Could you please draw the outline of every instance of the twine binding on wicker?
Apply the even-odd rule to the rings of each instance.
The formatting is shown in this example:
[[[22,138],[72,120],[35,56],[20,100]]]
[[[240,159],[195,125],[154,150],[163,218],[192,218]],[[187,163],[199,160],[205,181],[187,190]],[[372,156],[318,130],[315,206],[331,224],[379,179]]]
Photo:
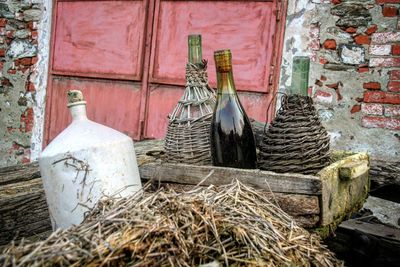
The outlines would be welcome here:
[[[165,141],[165,145],[166,161],[173,163],[180,163],[200,165],[211,165],[210,134],[210,128],[213,111],[216,101],[215,91],[209,86],[207,72],[207,62],[204,60],[202,65],[196,65],[191,63],[187,63],[186,70],[186,87],[183,95],[170,116]]]
[[[266,132],[260,147],[259,160],[259,165],[260,169],[268,170],[281,173],[290,172],[308,174],[315,174],[323,168],[328,165],[330,161],[329,146],[330,139],[326,130],[321,123],[314,107],[312,99],[307,96],[293,95],[289,96],[285,95],[281,99],[281,106],[275,118]]]

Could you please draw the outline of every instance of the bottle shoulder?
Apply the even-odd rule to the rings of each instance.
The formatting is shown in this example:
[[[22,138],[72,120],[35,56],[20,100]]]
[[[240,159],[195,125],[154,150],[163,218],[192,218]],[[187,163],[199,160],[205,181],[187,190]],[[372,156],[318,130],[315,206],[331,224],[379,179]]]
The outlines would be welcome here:
[[[60,153],[70,151],[68,152],[78,151],[86,149],[111,145],[115,145],[119,143],[133,143],[132,139],[128,136],[116,130],[98,123],[88,120],[82,120],[80,121],[74,121],[66,128],[45,148],[41,154],[41,157],[50,157]]]
[[[238,97],[233,95],[234,96],[223,96],[218,99],[217,100],[214,114],[223,116],[225,115],[230,116],[228,117],[233,116],[234,120],[236,118],[245,118],[248,122],[248,118],[246,113]]]

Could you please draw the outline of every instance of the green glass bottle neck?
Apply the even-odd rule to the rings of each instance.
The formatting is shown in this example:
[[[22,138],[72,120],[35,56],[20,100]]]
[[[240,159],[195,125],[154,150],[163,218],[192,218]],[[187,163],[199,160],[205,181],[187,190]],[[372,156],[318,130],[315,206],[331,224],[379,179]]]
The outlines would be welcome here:
[[[188,58],[190,63],[195,64],[201,64],[202,62],[202,49],[201,45],[189,45],[189,49]]]
[[[217,90],[218,94],[236,94],[236,90],[233,77],[233,73],[231,69],[230,71],[224,72],[218,71],[217,74]]]

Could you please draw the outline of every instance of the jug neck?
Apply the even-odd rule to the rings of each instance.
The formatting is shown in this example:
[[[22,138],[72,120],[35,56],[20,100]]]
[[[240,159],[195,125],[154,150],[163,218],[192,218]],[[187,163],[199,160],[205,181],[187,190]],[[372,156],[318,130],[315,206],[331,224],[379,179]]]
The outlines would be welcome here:
[[[68,105],[68,107],[70,111],[72,117],[72,121],[77,121],[86,120],[88,119],[86,113],[86,103],[85,101],[81,101],[79,102],[73,103]]]

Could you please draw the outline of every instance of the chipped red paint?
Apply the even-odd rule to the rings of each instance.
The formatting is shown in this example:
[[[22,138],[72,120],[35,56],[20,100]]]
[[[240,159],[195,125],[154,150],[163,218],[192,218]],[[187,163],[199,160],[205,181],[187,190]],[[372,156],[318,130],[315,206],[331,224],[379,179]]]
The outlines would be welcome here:
[[[265,122],[268,104],[272,101],[273,93],[269,84],[269,76],[271,72],[272,54],[274,45],[272,37],[276,30],[275,12],[277,3],[273,1],[268,2],[252,1],[243,2],[239,1],[156,1],[155,18],[150,69],[150,91],[148,95],[145,136],[152,138],[164,137],[168,120],[167,116],[172,110],[182,95],[185,75],[185,66],[187,59],[187,35],[191,33],[202,33],[203,49],[203,57],[208,60],[208,72],[210,85],[215,88],[216,83],[213,51],[223,48],[230,48],[233,54],[235,84],[239,92],[241,101],[249,117]],[[275,106],[271,104],[270,113],[274,110]],[[270,114],[269,119],[273,118]]]
[[[53,19],[52,32],[50,69],[46,99],[45,128],[44,147],[69,124],[69,113],[66,107],[66,91],[70,89],[82,89],[88,102],[88,115],[91,119],[114,128],[127,134],[136,140],[140,138],[140,118],[142,102],[141,82],[144,57],[144,43],[147,14],[147,10],[150,1],[55,1],[53,12]],[[98,79],[89,79],[83,77],[100,78]]]
[[[50,121],[50,126],[49,141],[53,139],[63,129],[72,121],[67,106],[67,98],[66,94],[69,89],[81,89],[88,104],[87,109],[88,118],[95,121],[116,129],[132,137],[133,138],[138,135],[139,113],[140,102],[135,100],[140,99],[140,84],[136,82],[77,78],[55,77],[52,82],[53,92],[53,102],[49,111],[52,118],[57,118]]]
[[[229,48],[232,52],[234,70],[235,84],[238,90],[246,91],[267,92],[273,43],[271,38],[275,28],[274,10],[275,6],[273,2],[237,1],[157,1],[155,29],[152,48],[152,63],[150,71],[152,82],[167,84],[185,85],[185,64],[187,60],[187,35],[191,33],[202,33],[203,51],[203,57],[208,60],[209,68],[208,74],[211,85],[215,87],[216,83],[216,75],[213,54],[214,50]]]
[[[278,0],[260,1],[174,1],[152,0],[89,1],[79,0],[69,1],[55,0],[52,31],[52,47],[50,65],[49,85],[46,108],[45,145],[68,125],[69,114],[65,105],[65,94],[68,89],[82,89],[88,102],[88,115],[91,119],[126,133],[135,139],[164,137],[167,124],[167,117],[182,95],[185,75],[185,66],[187,59],[187,33],[201,33],[203,37],[203,57],[208,59],[210,82],[212,86],[216,85],[213,58],[213,51],[222,48],[229,48],[233,51],[234,74],[241,101],[250,117],[264,122],[267,118],[267,107],[271,105],[268,117],[270,121],[275,108],[275,91],[278,85],[279,67],[275,67],[275,74],[271,76],[273,68],[280,64],[286,3]],[[277,27],[276,16],[278,6],[282,24]]]
[[[79,76],[94,77],[105,77],[132,80],[139,80],[141,76],[141,64],[142,60],[145,16],[145,1],[76,1],[72,2],[58,2],[56,19],[53,63],[52,70],[57,73]]]

